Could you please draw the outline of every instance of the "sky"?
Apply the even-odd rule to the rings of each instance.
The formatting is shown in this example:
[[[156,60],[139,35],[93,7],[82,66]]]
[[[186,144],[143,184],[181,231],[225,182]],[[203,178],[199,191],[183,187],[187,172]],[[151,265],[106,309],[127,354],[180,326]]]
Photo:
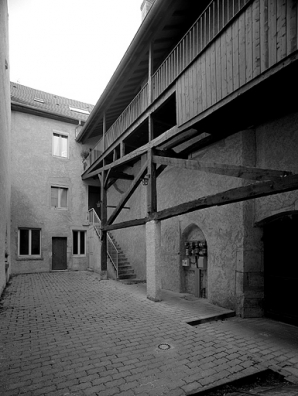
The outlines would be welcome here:
[[[10,79],[10,80],[40,90],[88,103],[95,104],[106,86],[138,29],[141,23],[141,8],[142,0],[8,0],[9,20]]]

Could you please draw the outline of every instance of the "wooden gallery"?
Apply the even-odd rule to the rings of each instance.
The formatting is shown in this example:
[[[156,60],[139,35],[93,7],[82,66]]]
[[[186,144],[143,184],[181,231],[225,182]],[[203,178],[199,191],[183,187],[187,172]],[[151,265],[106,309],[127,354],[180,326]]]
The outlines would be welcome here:
[[[293,0],[224,0],[204,1],[182,0],[156,0],[147,15],[78,137],[77,142],[94,146],[84,164],[83,180],[97,180],[100,203],[101,233],[97,232],[98,255],[93,243],[89,244],[89,265],[104,277],[110,266],[119,278],[122,270],[114,241],[121,246],[137,278],[147,280],[147,297],[155,301],[161,300],[161,289],[190,293],[224,307],[231,308],[243,317],[267,316],[291,322],[298,322],[295,287],[298,280],[298,268],[295,248],[298,231],[298,108],[294,95],[298,81],[297,57],[297,2]]]

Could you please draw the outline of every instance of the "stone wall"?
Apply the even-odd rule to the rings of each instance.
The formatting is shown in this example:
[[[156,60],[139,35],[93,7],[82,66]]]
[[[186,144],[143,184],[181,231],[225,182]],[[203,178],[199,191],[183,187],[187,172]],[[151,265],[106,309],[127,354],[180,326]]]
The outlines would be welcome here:
[[[0,295],[2,294],[10,275],[11,270],[10,239],[10,202],[11,186],[10,163],[10,136],[11,122],[10,99],[9,61],[8,30],[8,15],[7,0],[0,1],[0,187],[0,245]]]
[[[184,231],[192,224],[200,229],[206,239],[208,251],[207,260],[207,297],[210,302],[228,308],[235,309],[238,315],[245,317],[259,317],[263,315],[264,284],[263,229],[257,226],[257,222],[280,213],[296,211],[298,207],[298,192],[294,192],[206,209],[190,213],[166,220],[161,222],[161,249],[162,265],[160,269],[161,283],[162,288],[178,292],[195,292],[195,274],[182,268],[183,248],[181,243]],[[298,161],[296,153],[298,152],[298,114],[291,114],[252,129],[240,132],[192,155],[193,158],[203,162],[209,162],[293,171],[298,172]],[[158,177],[158,210],[160,210],[201,197],[253,183],[253,181],[201,172],[169,167]],[[123,229],[113,232],[140,279],[146,277],[146,240],[144,227],[139,227]],[[115,222],[118,222],[146,216],[147,200],[147,186],[140,185],[126,205],[129,209],[123,210]],[[109,191],[109,204],[116,205],[124,192],[128,189],[130,182],[120,181]],[[136,175],[141,166],[141,161],[126,171]]]

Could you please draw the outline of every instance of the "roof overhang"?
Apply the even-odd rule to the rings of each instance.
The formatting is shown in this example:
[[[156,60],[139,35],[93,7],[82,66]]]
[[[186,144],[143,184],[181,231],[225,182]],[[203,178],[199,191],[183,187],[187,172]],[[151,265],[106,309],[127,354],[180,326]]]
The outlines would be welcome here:
[[[85,142],[87,138],[96,136],[100,137],[102,129],[102,120],[105,113],[106,115],[107,129],[118,117],[140,90],[142,82],[148,78],[148,54],[149,44],[154,42],[154,48],[155,64],[161,63],[185,33],[191,25],[210,2],[210,0],[203,0],[199,1],[189,0],[156,0],[146,16],[127,50],[109,82],[98,100],[85,125],[78,136],[76,141]]]
[[[85,121],[74,118],[69,117],[56,113],[45,110],[42,110],[29,105],[21,104],[17,102],[12,101],[11,104],[11,110],[34,115],[37,116],[46,118],[53,119],[63,122],[69,123],[77,125],[84,125]]]

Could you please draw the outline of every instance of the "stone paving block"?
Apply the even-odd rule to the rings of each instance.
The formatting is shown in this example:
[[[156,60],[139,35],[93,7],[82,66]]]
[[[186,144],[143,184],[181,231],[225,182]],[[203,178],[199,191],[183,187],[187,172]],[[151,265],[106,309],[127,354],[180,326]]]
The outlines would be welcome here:
[[[298,344],[298,334],[293,327],[279,326],[289,334],[291,342],[286,339],[279,340],[278,334],[265,338],[271,330],[265,319],[255,320],[244,320],[239,318],[207,323],[194,327],[185,322],[196,319],[193,311],[185,307],[179,308],[165,300],[157,304],[147,299],[144,286],[126,285],[113,281],[99,281],[97,275],[89,272],[65,272],[14,276],[3,300],[4,309],[0,313],[0,389],[4,389],[3,396],[14,396],[23,391],[31,396],[54,385],[54,389],[47,394],[55,396],[75,396],[103,394],[138,395],[184,395],[205,385],[212,385],[257,371],[260,363],[267,367],[274,366],[276,370],[287,370],[288,377],[294,378],[298,370],[297,352]],[[157,347],[165,342],[171,346],[171,350],[160,352]],[[14,383],[16,388],[8,389]],[[262,326],[268,327],[262,331]]]

